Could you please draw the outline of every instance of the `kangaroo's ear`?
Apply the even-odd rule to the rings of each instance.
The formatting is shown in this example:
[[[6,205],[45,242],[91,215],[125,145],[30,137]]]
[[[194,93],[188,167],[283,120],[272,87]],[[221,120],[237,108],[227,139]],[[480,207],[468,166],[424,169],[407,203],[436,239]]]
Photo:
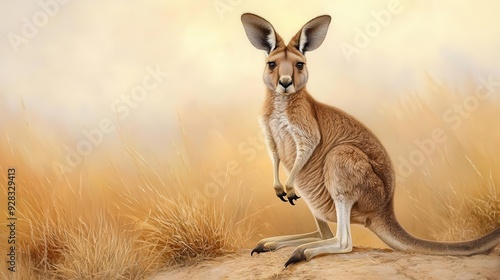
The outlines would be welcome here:
[[[272,25],[268,21],[263,18],[250,13],[246,13],[241,16],[241,20],[243,24],[246,34],[252,45],[258,49],[264,50],[268,54],[275,49],[280,45],[283,44],[281,37],[276,33]]]
[[[300,52],[304,54],[305,52],[314,50],[318,48],[323,42],[326,36],[329,25],[331,21],[331,17],[327,15],[323,15],[315,18],[306,23],[298,33],[292,39],[290,43],[294,45]]]

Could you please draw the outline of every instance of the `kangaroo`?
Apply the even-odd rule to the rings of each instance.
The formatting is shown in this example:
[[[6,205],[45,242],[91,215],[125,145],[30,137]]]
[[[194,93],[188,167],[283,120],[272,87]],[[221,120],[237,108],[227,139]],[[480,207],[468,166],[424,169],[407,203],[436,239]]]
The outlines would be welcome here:
[[[350,228],[351,223],[362,224],[373,232],[390,247],[399,251],[439,255],[469,255],[489,252],[500,243],[500,228],[475,240],[454,243],[438,242],[419,239],[408,233],[396,219],[393,206],[395,175],[389,155],[377,137],[358,120],[339,109],[316,101],[306,90],[308,75],[305,53],[316,49],[324,42],[331,19],[328,15],[319,16],[306,23],[287,45],[268,21],[254,14],[246,13],[240,16],[247,36],[253,47],[266,51],[266,63],[263,79],[267,89],[261,121],[274,172],[274,189],[278,198],[293,205],[301,196],[315,217],[317,230],[311,233],[265,238],[252,250],[251,254],[271,251],[290,246],[298,246],[284,266],[311,259],[319,254],[347,253],[353,250]],[[283,187],[279,178],[279,166],[282,162],[289,176]],[[336,235],[332,234],[327,222],[337,222]]]

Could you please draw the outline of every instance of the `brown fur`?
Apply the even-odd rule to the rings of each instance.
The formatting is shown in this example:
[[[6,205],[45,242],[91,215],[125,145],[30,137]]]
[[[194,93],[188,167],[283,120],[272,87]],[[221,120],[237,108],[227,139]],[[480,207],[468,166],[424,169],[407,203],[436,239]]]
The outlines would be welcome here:
[[[290,203],[297,199],[296,188],[317,219],[318,231],[304,235],[268,238],[261,241],[253,251],[258,253],[276,249],[286,246],[299,246],[286,265],[313,257],[318,254],[327,253],[343,253],[352,250],[352,243],[349,229],[350,223],[364,224],[392,248],[399,250],[432,254],[467,255],[486,252],[500,243],[500,228],[476,240],[458,243],[442,243],[417,239],[406,232],[396,220],[393,209],[393,199],[395,183],[395,175],[390,158],[381,143],[371,131],[350,115],[334,107],[317,102],[308,92],[305,86],[308,78],[307,65],[300,67],[299,63],[306,63],[305,52],[317,48],[323,41],[330,19],[327,15],[309,21],[286,46],[270,23],[259,17],[251,14],[243,14],[242,19],[248,36],[253,45],[268,52],[263,80],[267,87],[266,96],[261,122],[265,133],[275,172],[274,186],[278,197],[285,201],[285,195]],[[284,187],[279,183],[278,166],[281,162],[290,175]],[[338,222],[336,237],[331,236],[329,229],[325,229],[325,222]]]

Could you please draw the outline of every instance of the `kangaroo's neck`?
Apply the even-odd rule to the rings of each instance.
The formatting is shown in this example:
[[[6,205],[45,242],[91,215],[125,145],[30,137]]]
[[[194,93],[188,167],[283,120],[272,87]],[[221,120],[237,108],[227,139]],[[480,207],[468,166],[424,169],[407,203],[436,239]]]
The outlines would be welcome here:
[[[305,103],[311,104],[314,100],[304,87],[303,89],[295,93],[287,95],[283,95],[272,91],[268,89],[266,93],[266,97],[264,105],[264,115],[270,116],[273,113],[282,113],[293,112],[295,107],[300,106]]]

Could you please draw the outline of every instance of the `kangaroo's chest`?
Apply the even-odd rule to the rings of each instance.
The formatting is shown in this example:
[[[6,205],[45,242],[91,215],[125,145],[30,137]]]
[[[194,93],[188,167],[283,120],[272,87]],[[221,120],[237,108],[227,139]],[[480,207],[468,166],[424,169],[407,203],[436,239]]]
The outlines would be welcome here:
[[[292,122],[291,122],[286,109],[286,104],[283,102],[275,101],[274,107],[273,111],[268,120],[271,135],[276,145],[277,151],[280,159],[286,168],[290,170],[293,165],[295,159],[297,146],[295,134],[300,133],[298,126]]]

